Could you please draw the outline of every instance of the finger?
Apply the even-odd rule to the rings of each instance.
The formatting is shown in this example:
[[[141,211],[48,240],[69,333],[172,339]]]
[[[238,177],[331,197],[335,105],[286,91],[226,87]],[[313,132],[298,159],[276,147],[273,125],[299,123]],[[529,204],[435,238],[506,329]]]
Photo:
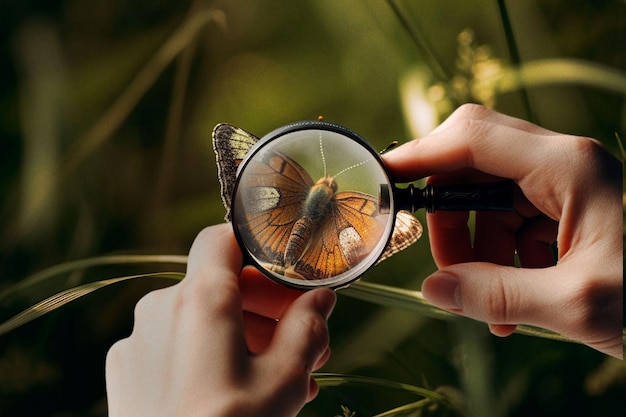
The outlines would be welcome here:
[[[270,344],[272,340],[277,323],[277,320],[272,319],[249,312],[244,311],[243,317],[244,323],[244,330],[247,346],[249,351],[254,354],[258,354],[264,352]]]
[[[239,274],[242,263],[242,255],[233,233],[231,225],[222,224],[205,228],[198,235],[194,241],[189,253],[186,278],[183,282],[190,284],[201,284],[201,287],[210,292],[225,285],[231,286],[237,280],[227,279]]]
[[[462,315],[486,322],[502,325],[514,325],[520,323],[543,325],[548,324],[546,317],[560,315],[555,310],[557,303],[549,299],[558,297],[553,286],[559,284],[549,281],[549,269],[522,269],[479,262],[451,266],[437,272],[425,280],[422,287],[423,294],[433,304]]]
[[[331,351],[330,347],[327,347],[327,348],[322,355],[318,361],[314,366],[312,371],[316,371],[323,367],[327,362],[330,357],[331,353]]]
[[[303,294],[303,292],[280,285],[270,280],[254,267],[245,267],[242,271],[239,278],[239,284],[242,300],[242,308],[247,311],[272,319],[277,319],[281,318],[284,312],[293,301]]]
[[[513,265],[515,256],[516,244],[516,233],[520,226],[523,219],[515,213],[511,212],[476,212],[475,223],[474,254],[476,261],[481,261],[494,263],[502,265]]]
[[[387,153],[383,157],[396,181],[410,181],[430,175],[458,170],[464,168],[473,168],[492,175],[518,181],[530,176],[538,181],[546,179],[530,175],[537,171],[537,167],[543,167],[543,174],[553,153],[558,153],[559,138],[555,137],[546,140],[544,136],[531,134],[517,129],[483,120],[465,120],[438,131],[426,137],[409,142]]]
[[[493,323],[492,331],[505,335],[517,324],[528,324],[556,331],[566,337],[584,342],[598,350],[616,356],[621,352],[622,337],[621,310],[622,283],[613,279],[611,273],[604,275],[596,271],[593,284],[588,281],[588,258],[570,258],[557,266],[545,268],[528,269],[509,267],[480,262],[456,265],[445,268],[427,278],[422,285],[422,293],[431,303],[449,311],[489,323]],[[566,275],[569,280],[561,280]]]
[[[308,396],[306,400],[307,403],[311,401],[316,397],[319,392],[319,386],[313,376],[311,376],[309,386],[309,392]],[[327,348],[320,359],[314,367],[312,371],[316,371],[324,365],[328,360],[330,356],[330,348]]]
[[[519,260],[522,267],[531,268],[537,268],[553,266],[555,261],[551,244],[556,240],[558,228],[558,223],[544,216],[536,216],[538,217],[526,220],[522,228],[518,231],[516,244]]]
[[[272,365],[273,379],[277,384],[288,386],[294,396],[302,395],[301,399],[306,400],[309,395],[310,374],[327,351],[329,340],[327,321],[336,301],[336,294],[330,289],[316,289],[306,293],[293,302],[279,322],[272,341],[268,349],[260,356],[260,360],[268,360]]]
[[[430,244],[433,257],[438,267],[459,263],[469,262],[474,260],[474,256],[471,239],[470,231],[467,223],[469,216],[469,212],[450,212],[440,211],[427,215],[427,218]]]
[[[436,132],[445,129],[451,125],[459,122],[463,120],[481,120],[502,125],[535,134],[548,135],[558,135],[558,133],[551,131],[524,120],[502,114],[480,105],[472,104],[466,104],[461,106],[456,110],[441,124],[432,132]]]
[[[336,294],[330,289],[317,289],[305,293],[291,304],[279,322],[270,349],[274,350],[273,355],[277,355],[284,362],[285,358],[293,358],[299,365],[308,364],[308,369],[312,370],[328,346],[328,337],[327,320],[336,302]]]
[[[242,256],[230,225],[225,224],[206,228],[198,234],[190,250],[186,277],[178,286],[174,299],[171,305],[173,310],[171,316],[177,320],[175,337],[181,340],[194,340],[194,345],[205,349],[190,349],[188,363],[206,363],[205,357],[224,358],[216,372],[228,373],[237,362],[241,363],[247,354],[245,340],[238,281],[242,260]],[[198,369],[189,372],[202,372]]]
[[[495,335],[495,336],[504,337],[508,336],[514,333],[517,327],[517,325],[507,325],[493,324],[489,324],[489,328],[491,333]]]
[[[252,313],[244,311],[244,324],[246,340],[249,351],[254,354],[259,354],[265,351],[268,347],[272,340],[278,321]],[[314,366],[312,370],[317,370],[323,366],[329,358],[330,354],[330,350],[328,347],[326,351]]]
[[[307,397],[306,400],[307,403],[311,401],[316,397],[319,392],[319,386],[313,376],[310,376],[309,381],[309,392]]]

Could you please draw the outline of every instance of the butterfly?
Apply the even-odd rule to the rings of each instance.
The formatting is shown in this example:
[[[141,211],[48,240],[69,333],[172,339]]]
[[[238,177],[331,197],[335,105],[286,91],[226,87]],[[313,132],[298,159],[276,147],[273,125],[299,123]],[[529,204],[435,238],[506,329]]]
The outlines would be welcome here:
[[[378,201],[374,196],[358,191],[344,191],[337,193],[337,185],[333,177],[325,175],[316,182],[295,160],[279,151],[273,149],[265,152],[261,161],[251,161],[246,170],[253,170],[254,186],[241,187],[240,198],[244,198],[250,208],[244,215],[253,246],[248,248],[252,253],[261,254],[263,266],[284,276],[310,280],[323,279],[341,274],[363,259],[381,239],[383,226],[378,219]],[[226,210],[225,221],[232,221],[232,201],[238,167],[249,151],[259,140],[256,136],[242,129],[229,124],[220,124],[215,127],[212,137],[221,188],[221,197]],[[398,211],[392,236],[377,263],[417,242],[424,230],[419,221],[408,211]]]

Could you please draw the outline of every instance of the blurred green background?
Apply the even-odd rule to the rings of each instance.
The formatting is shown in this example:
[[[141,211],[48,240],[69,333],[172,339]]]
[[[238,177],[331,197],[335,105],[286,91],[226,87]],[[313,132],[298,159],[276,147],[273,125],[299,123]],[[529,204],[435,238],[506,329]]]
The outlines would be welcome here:
[[[621,0],[454,1],[448,0],[400,1],[176,1],[102,0],[28,1],[4,0],[0,5],[0,202],[0,292],[37,271],[65,262],[105,254],[185,254],[198,230],[221,221],[224,216],[210,136],[216,123],[229,122],[259,135],[293,121],[323,117],[357,131],[380,150],[392,140],[403,142],[426,134],[462,102],[478,102],[557,131],[597,138],[618,154],[617,134],[626,138],[626,4]],[[467,320],[438,320],[399,308],[383,307],[342,295],[331,323],[333,357],[324,370],[412,384],[441,392],[464,407],[442,406],[419,410],[411,415],[568,416],[625,416],[626,366],[584,346],[519,335],[501,339],[490,336],[485,325]],[[8,416],[106,416],[103,369],[105,351],[116,340],[130,333],[134,303],[147,291],[172,283],[166,280],[141,280],[108,287],[0,337],[0,414]],[[360,416],[371,416],[419,399],[402,391],[363,383],[326,389],[302,412],[302,416],[333,416],[342,414],[342,404]],[[174,265],[114,265],[59,276],[0,301],[0,322],[51,294],[84,282],[141,272],[182,270]],[[423,279],[435,270],[427,238],[372,270],[363,280],[418,290]]]

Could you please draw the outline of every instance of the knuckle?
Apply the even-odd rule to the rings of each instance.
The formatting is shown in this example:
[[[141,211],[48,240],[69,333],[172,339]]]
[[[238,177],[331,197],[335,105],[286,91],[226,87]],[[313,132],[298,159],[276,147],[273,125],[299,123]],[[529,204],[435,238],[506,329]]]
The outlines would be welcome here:
[[[200,232],[199,231],[195,239],[196,240],[200,240],[211,239],[215,233],[215,227],[211,226],[206,226],[208,227],[204,227]]]
[[[565,152],[568,158],[576,162],[577,163],[571,164],[572,169],[580,167],[580,169],[584,169],[588,176],[591,170],[589,169],[602,164],[604,149],[603,145],[594,139],[578,136],[564,136],[562,141],[555,141],[554,145],[558,147],[559,152]]]
[[[595,154],[600,146],[598,142],[593,139],[587,137],[577,136],[568,136],[570,144],[574,153],[583,155],[588,157]]]
[[[231,225],[227,223],[206,227],[197,234],[189,251],[189,260],[187,264],[187,272],[195,271],[196,267],[206,265],[200,260],[206,260],[208,255],[213,261],[221,261],[220,252],[225,250],[223,245],[230,239],[234,239]]]
[[[478,104],[472,103],[464,103],[455,110],[454,115],[456,117],[468,119],[478,118],[483,117],[487,115],[492,111],[486,107]]]
[[[483,306],[483,313],[486,321],[490,323],[499,324],[510,324],[511,316],[510,312],[515,310],[518,298],[515,294],[515,287],[506,285],[506,280],[499,277],[490,281],[486,301]]]
[[[112,345],[107,352],[105,362],[109,366],[115,366],[123,362],[123,358],[125,357],[125,353],[128,349],[127,345],[128,346],[130,342],[128,338],[123,339],[119,340]]]
[[[329,342],[329,333],[326,319],[319,314],[315,314],[310,316],[310,317],[305,324],[309,330],[312,342],[322,353],[327,346]]]
[[[141,322],[145,320],[150,318],[154,313],[160,304],[161,296],[163,290],[155,290],[145,295],[139,300],[135,306],[134,311],[134,316],[135,322]]]
[[[458,137],[462,139],[465,144],[463,159],[466,167],[475,167],[477,157],[489,152],[489,150],[492,145],[489,140],[484,139],[489,136],[488,131],[494,127],[491,122],[480,119],[467,118],[462,120],[457,123],[456,129],[458,133]]]

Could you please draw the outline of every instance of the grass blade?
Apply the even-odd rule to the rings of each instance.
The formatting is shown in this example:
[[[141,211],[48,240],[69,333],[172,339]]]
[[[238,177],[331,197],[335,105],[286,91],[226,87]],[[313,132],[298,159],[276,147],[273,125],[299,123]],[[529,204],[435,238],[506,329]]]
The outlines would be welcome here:
[[[427,399],[423,399],[418,401],[400,406],[382,413],[377,414],[372,417],[391,417],[395,415],[400,414],[405,415],[407,412],[414,411],[430,406],[433,403]]]
[[[154,54],[131,82],[94,126],[68,150],[66,161],[63,165],[62,179],[71,172],[108,139],[109,139],[131,112],[139,101],[156,81],[160,75],[165,69],[189,44],[193,42],[201,29],[211,22],[223,23],[224,19],[223,12],[215,10],[204,10],[190,15],[187,19]]]
[[[576,59],[553,58],[528,62],[518,67],[513,67],[503,70],[500,74],[495,74],[492,80],[485,79],[485,82],[492,84],[496,92],[500,94],[518,90],[523,86],[532,87],[559,85],[583,85],[619,94],[626,95],[626,74],[618,69],[592,62]]]
[[[347,385],[365,385],[369,387],[375,386],[403,391],[424,397],[432,402],[441,403],[447,402],[445,396],[434,391],[401,382],[364,376],[330,373],[313,373],[315,380],[320,387],[337,387]]]
[[[421,31],[419,27],[411,24],[405,15],[400,9],[395,0],[387,0],[388,4],[394,13],[400,23],[413,42],[421,56],[435,78],[441,82],[446,83],[451,79],[451,77],[444,68],[441,62],[442,61],[437,55],[432,47],[427,40],[425,35]]]
[[[39,317],[55,310],[77,299],[104,287],[120,282],[140,278],[168,278],[181,280],[185,274],[173,272],[163,272],[126,276],[103,280],[81,285],[77,287],[63,291],[48,298],[28,308],[0,325],[0,335],[4,334],[33,320]]]
[[[513,31],[507,8],[504,0],[498,0],[497,2],[508,48],[512,63],[516,66],[521,65],[521,59]],[[522,83],[521,91],[523,104],[529,120],[530,122],[537,123],[536,117],[534,115],[531,106],[528,92]]]
[[[111,265],[150,264],[173,264],[186,265],[187,261],[187,256],[177,255],[108,255],[83,259],[60,264],[54,266],[34,274],[20,281],[0,294],[0,303],[5,302],[11,298],[24,293],[30,288],[37,284],[50,279],[56,276],[80,270],[98,266]]]

